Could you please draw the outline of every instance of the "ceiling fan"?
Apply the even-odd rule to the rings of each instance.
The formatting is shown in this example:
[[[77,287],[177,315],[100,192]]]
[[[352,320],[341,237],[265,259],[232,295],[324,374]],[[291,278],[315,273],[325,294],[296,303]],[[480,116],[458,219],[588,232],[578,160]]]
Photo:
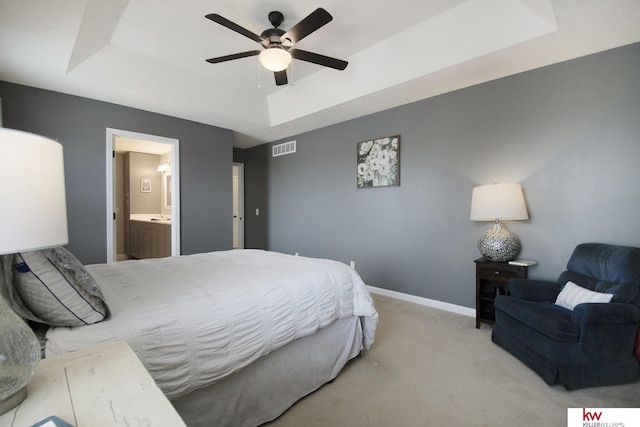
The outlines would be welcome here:
[[[288,84],[286,69],[293,58],[331,68],[344,71],[349,62],[291,47],[297,43],[305,37],[330,22],[333,18],[324,8],[318,8],[297,24],[287,31],[278,28],[284,20],[284,16],[281,12],[273,11],[269,13],[268,18],[274,28],[267,29],[258,35],[217,14],[207,14],[206,18],[255,41],[261,44],[264,50],[253,50],[209,59],[205,60],[210,63],[218,63],[258,55],[261,64],[269,70],[274,72],[276,85],[284,85]]]

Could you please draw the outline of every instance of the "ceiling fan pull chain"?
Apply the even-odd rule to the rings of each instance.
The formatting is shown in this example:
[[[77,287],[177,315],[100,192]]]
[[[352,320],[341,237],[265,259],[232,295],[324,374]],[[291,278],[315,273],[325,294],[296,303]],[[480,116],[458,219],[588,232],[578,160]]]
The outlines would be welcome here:
[[[261,65],[259,61],[257,62],[258,68],[258,83],[257,87],[260,88],[261,88]]]

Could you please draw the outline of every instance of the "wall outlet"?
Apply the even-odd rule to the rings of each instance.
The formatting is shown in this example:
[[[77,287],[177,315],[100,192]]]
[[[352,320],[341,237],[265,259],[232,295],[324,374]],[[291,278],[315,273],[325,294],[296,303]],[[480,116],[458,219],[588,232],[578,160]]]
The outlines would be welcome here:
[[[256,216],[259,216],[260,215],[259,208],[256,208]]]
[[[297,252],[295,252],[295,256],[299,256],[299,253]]]
[[[355,269],[355,263],[354,261],[350,261],[350,267],[353,269]]]

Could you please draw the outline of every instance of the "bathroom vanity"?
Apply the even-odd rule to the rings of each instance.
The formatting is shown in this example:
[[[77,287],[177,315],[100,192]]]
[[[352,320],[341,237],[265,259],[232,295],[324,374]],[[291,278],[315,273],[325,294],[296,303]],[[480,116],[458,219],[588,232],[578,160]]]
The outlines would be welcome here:
[[[134,259],[157,258],[171,256],[171,221],[169,220],[151,218],[149,219],[129,219],[129,256]]]

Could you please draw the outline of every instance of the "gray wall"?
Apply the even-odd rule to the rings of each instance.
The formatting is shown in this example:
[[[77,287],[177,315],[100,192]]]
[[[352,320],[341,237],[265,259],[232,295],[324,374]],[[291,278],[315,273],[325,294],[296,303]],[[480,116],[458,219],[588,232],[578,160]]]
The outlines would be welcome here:
[[[269,161],[270,149],[268,144],[264,144],[253,148],[245,150],[245,154],[243,158],[245,164],[244,173],[244,184],[245,201],[244,205],[245,215],[245,248],[255,248],[268,249],[269,245],[268,241],[269,217]],[[259,209],[259,215],[255,213]]]
[[[289,253],[330,258],[346,262],[353,260],[366,284],[474,308],[474,259],[480,257],[475,242],[490,224],[468,220],[472,187],[497,182],[519,182],[523,186],[531,220],[505,223],[523,242],[520,257],[538,260],[540,264],[530,269],[530,277],[554,279],[563,269],[576,243],[591,241],[640,246],[640,166],[640,43],[630,46],[512,76],[286,139],[297,139],[297,154],[270,158],[268,145],[246,150],[247,241],[256,246]],[[401,187],[356,190],[356,142],[396,134],[401,135]],[[255,216],[254,209],[261,208],[261,216]]]
[[[0,95],[3,105],[4,126],[40,134],[59,141],[64,147],[65,172],[69,231],[69,248],[84,264],[106,262],[106,127],[179,139],[180,144],[181,198],[181,252],[185,254],[232,248],[232,155],[233,133],[228,130],[112,104],[9,83],[0,81]]]

